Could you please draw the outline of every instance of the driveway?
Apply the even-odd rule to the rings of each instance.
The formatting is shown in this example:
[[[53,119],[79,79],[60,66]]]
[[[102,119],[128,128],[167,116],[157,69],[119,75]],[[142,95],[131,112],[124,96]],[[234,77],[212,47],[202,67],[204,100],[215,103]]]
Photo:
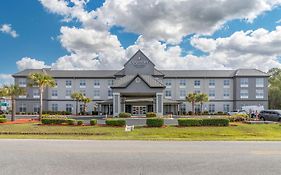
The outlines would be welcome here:
[[[53,140],[0,140],[1,149],[0,164],[0,174],[7,175],[29,175],[33,174],[50,175],[57,174],[78,175],[158,175],[184,175],[188,174],[221,175],[235,175],[239,174],[244,175],[279,175],[281,171],[281,142],[194,142],[150,141],[107,141]]]

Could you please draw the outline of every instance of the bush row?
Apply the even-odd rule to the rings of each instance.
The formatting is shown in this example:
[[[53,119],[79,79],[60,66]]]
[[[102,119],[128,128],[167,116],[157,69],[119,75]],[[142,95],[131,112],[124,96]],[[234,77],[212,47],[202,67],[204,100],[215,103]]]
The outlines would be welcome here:
[[[111,126],[125,126],[126,125],[126,121],[123,119],[107,119],[105,122],[106,125]]]
[[[146,121],[147,126],[150,127],[160,127],[164,126],[164,119],[162,118],[148,118]]]
[[[6,116],[4,115],[0,115],[0,118],[6,118]]]
[[[0,123],[4,123],[8,121],[7,120],[6,118],[0,118]]]
[[[193,118],[189,118],[185,119],[181,118],[182,119],[178,119],[178,125],[181,126],[228,126],[230,121],[228,120],[230,119],[222,118],[205,118],[201,119]]]
[[[227,115],[227,113],[220,111],[219,111],[215,113],[209,113],[209,111],[205,111],[201,112],[196,112],[195,115]],[[186,114],[190,115],[194,115],[195,114],[191,111],[187,111],[189,112]]]
[[[42,114],[56,115],[71,115],[71,113],[66,111],[43,111]]]
[[[235,114],[231,116],[226,117],[231,121],[229,122],[240,122],[245,121],[250,117],[246,114]]]
[[[148,118],[152,118],[157,116],[155,112],[149,112],[147,113],[146,114],[147,119]]]
[[[122,112],[120,113],[119,114],[119,118],[130,118],[131,116],[131,114],[130,113]]]

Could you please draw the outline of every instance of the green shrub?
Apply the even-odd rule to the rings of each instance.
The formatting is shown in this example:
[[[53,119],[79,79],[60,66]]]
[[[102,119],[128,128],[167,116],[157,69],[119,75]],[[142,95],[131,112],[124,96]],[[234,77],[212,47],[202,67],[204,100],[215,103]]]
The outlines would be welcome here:
[[[67,123],[67,119],[55,118],[42,118],[41,120],[42,124],[62,124]]]
[[[95,119],[91,119],[90,121],[90,125],[94,126],[95,125],[97,124],[97,120]]]
[[[228,126],[229,124],[229,119],[223,118],[204,118],[206,119],[202,119],[202,125],[205,126]]]
[[[76,121],[75,119],[67,119],[66,121],[68,125],[75,125]]]
[[[188,115],[193,115],[193,112],[192,111],[188,111]]]
[[[229,122],[240,122],[245,121],[250,117],[246,114],[235,114],[231,116],[226,117],[231,121]]]
[[[83,123],[83,120],[77,120],[77,125],[83,125],[84,121]]]
[[[178,125],[181,126],[201,126],[202,124],[202,119],[190,118],[182,118],[178,119]]]
[[[205,115],[208,115],[209,113],[209,112],[205,110],[206,111],[203,111],[204,116]]]
[[[224,115],[224,112],[220,111],[219,112],[218,110],[217,115]]]
[[[111,126],[125,126],[126,125],[126,121],[123,119],[108,119],[105,121],[106,125]]]
[[[7,120],[6,118],[0,118],[0,123],[4,123],[8,121]]]
[[[155,112],[149,112],[147,113],[146,114],[147,119],[148,118],[152,118],[157,116]]]
[[[131,116],[131,114],[129,113],[122,112],[120,113],[119,114],[119,118],[130,118]]]
[[[0,118],[6,118],[6,116],[4,115],[0,115]]]
[[[148,118],[147,120],[146,118],[146,123],[148,127],[162,127],[164,124],[164,119],[162,118]]]

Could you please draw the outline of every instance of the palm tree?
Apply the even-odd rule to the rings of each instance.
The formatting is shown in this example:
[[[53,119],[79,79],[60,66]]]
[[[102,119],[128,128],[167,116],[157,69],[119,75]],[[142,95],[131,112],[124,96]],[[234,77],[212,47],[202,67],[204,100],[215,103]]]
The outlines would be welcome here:
[[[195,104],[197,101],[197,96],[196,98],[197,94],[195,93],[189,93],[186,97],[186,101],[187,101],[192,104],[192,113],[194,114],[195,113],[195,109],[193,108],[195,108]]]
[[[208,102],[209,100],[208,95],[204,93],[200,93],[196,95],[197,100],[196,101],[200,103],[200,108],[202,113],[203,112],[202,109],[203,111],[203,106],[204,102]]]
[[[20,87],[17,85],[4,85],[3,88],[1,88],[0,92],[1,96],[9,97],[12,103],[12,110],[11,117],[11,121],[14,121],[15,119],[16,109],[15,111],[16,107],[16,97],[21,95],[25,95],[26,93],[26,92],[25,88]]]
[[[54,87],[56,83],[54,79],[46,73],[31,73],[28,77],[28,78],[30,81],[30,86],[38,86],[40,94],[40,106],[39,119],[40,121],[42,117],[43,105],[43,96],[44,90],[48,87]]]
[[[81,101],[84,103],[83,106],[83,111],[84,115],[86,111],[86,106],[88,102],[89,104],[92,100],[89,98],[84,96]]]
[[[75,101],[76,101],[76,116],[78,113],[78,102],[82,100],[84,96],[83,95],[83,94],[79,92],[75,92],[71,94],[71,98]]]

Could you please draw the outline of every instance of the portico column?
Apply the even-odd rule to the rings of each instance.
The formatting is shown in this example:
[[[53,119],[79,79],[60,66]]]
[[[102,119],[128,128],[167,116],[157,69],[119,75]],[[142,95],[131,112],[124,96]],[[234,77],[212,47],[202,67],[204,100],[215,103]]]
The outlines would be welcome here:
[[[163,93],[156,93],[156,110],[157,116],[163,116]]]
[[[114,117],[119,115],[119,114],[121,110],[120,95],[120,93],[113,93],[113,115]]]

